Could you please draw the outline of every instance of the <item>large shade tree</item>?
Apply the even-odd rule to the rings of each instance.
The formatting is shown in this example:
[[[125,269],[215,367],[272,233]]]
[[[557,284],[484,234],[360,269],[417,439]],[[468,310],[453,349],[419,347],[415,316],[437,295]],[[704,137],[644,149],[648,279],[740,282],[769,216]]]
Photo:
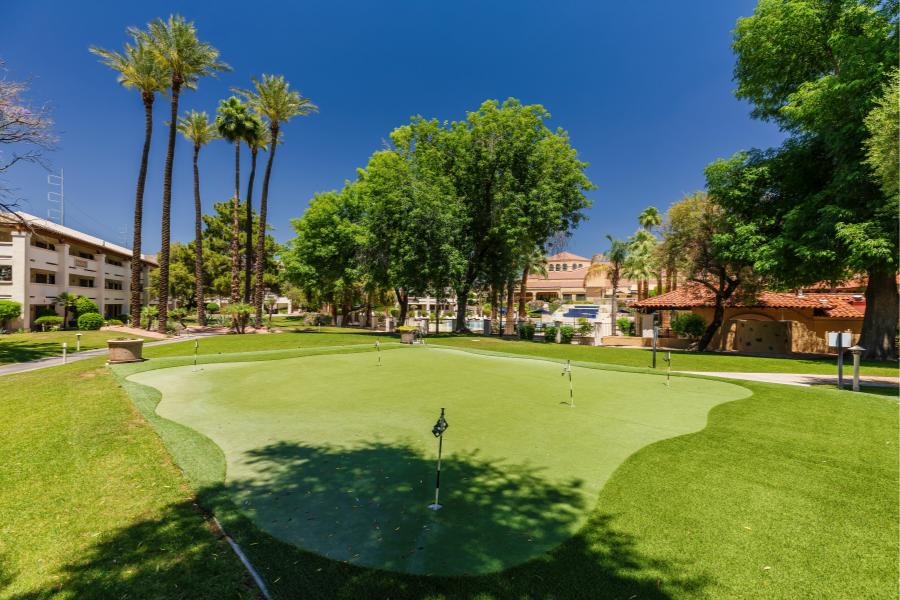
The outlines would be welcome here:
[[[733,49],[737,58],[734,72],[737,98],[750,102],[752,118],[773,122],[791,136],[781,147],[767,151],[753,150],[713,164],[706,169],[708,190],[718,203],[758,231],[765,239],[756,268],[793,287],[831,279],[848,268],[868,277],[866,310],[859,344],[866,348],[864,358],[883,359],[896,357],[895,338],[900,307],[896,279],[898,267],[898,197],[884,188],[867,160],[867,144],[872,134],[865,121],[880,100],[891,69],[898,61],[897,2],[876,3],[857,0],[760,0],[752,17],[740,19],[733,33]]]
[[[263,74],[261,80],[251,77],[254,86],[253,90],[233,88],[234,92],[241,94],[256,113],[269,122],[270,138],[270,149],[263,182],[260,204],[260,218],[266,222],[268,193],[275,152],[279,140],[281,124],[288,122],[293,116],[304,116],[318,111],[318,107],[309,99],[301,96],[299,92],[291,89],[289,84],[283,76]],[[255,302],[257,322],[262,322],[262,303],[264,291],[260,274],[262,270],[258,268]],[[257,263],[262,264],[265,260],[264,234],[260,232],[257,239]]]
[[[153,106],[157,93],[167,95],[172,83],[170,70],[158,61],[156,54],[152,52],[139,36],[135,36],[135,45],[124,44],[123,52],[112,51],[95,46],[88,47],[91,52],[101,57],[100,62],[118,71],[117,81],[126,89],[139,91],[145,111],[145,135],[137,184],[134,213],[131,270],[131,285],[130,310],[132,327],[140,328],[141,290],[142,265],[141,261],[143,201],[153,126]]]
[[[177,128],[193,145],[194,194],[195,198],[195,270],[197,313],[198,323],[202,326],[206,326],[202,268],[203,270],[202,249],[202,212],[198,163],[198,158],[201,147],[220,137],[216,129],[210,121],[209,116],[205,111],[199,113],[195,111],[185,112],[185,117],[179,117]]]
[[[173,15],[166,21],[157,18],[150,23],[146,32],[135,28],[129,28],[129,32],[134,38],[143,42],[159,64],[169,72],[171,84],[171,110],[163,187],[161,247],[159,254],[160,275],[159,316],[159,332],[165,334],[167,325],[171,203],[174,154],[177,132],[178,104],[181,90],[195,90],[200,78],[222,72],[230,72],[231,68],[225,63],[218,60],[219,51],[206,42],[199,41],[193,22],[187,22],[181,15]]]

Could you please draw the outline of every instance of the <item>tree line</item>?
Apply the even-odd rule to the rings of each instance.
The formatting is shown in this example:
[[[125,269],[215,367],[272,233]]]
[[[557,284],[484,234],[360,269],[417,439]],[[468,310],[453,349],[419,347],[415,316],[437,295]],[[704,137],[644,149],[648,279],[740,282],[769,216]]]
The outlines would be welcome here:
[[[158,94],[169,100],[168,140],[163,180],[162,229],[157,290],[159,301],[159,331],[165,333],[170,292],[170,275],[173,245],[170,241],[171,189],[177,133],[181,132],[193,145],[195,213],[194,269],[195,293],[199,324],[205,324],[202,224],[203,220],[199,186],[198,156],[201,148],[217,138],[235,144],[235,193],[233,199],[230,297],[233,305],[241,301],[240,213],[240,145],[245,143],[251,151],[251,172],[247,193],[244,238],[244,304],[252,302],[257,323],[261,323],[267,255],[266,226],[257,227],[254,254],[252,197],[258,150],[269,151],[262,185],[258,223],[266,223],[268,193],[276,146],[281,143],[281,126],[295,116],[317,112],[318,107],[291,88],[282,75],[264,75],[259,79],[251,76],[252,89],[230,88],[237,96],[221,101],[216,120],[211,124],[207,112],[190,111],[179,117],[179,100],[182,92],[195,90],[201,78],[231,72],[231,68],[219,59],[219,50],[198,39],[196,27],[179,15],[173,15],[167,20],[155,19],[143,30],[133,27],[126,31],[135,43],[125,44],[122,52],[91,46],[90,51],[101,57],[101,62],[118,72],[118,81],[127,89],[140,92],[145,111],[145,136],[136,190],[132,263],[131,302],[132,326],[139,327],[141,281],[141,242],[144,192],[153,126],[153,106]],[[251,300],[251,263],[255,272],[254,292]]]

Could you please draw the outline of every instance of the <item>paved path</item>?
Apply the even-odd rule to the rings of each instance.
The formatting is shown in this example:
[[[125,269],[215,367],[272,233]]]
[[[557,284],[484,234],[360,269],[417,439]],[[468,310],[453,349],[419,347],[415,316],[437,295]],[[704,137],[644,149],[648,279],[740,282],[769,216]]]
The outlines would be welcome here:
[[[719,372],[691,372],[681,371],[685,373],[735,379],[776,383],[801,386],[824,385],[838,385],[838,375],[785,374],[781,373],[741,373]],[[860,376],[860,385],[866,385],[886,387],[900,387],[900,377],[870,376]],[[852,389],[852,369],[849,374],[845,372],[843,380],[845,389]]]
[[[60,365],[64,364],[62,355],[59,355],[10,365],[0,366],[0,376],[31,371]],[[143,347],[148,347],[176,343],[191,340],[222,335],[222,333],[196,333],[180,335],[176,338],[146,343]],[[109,354],[109,348],[67,354],[66,363],[68,363]]]

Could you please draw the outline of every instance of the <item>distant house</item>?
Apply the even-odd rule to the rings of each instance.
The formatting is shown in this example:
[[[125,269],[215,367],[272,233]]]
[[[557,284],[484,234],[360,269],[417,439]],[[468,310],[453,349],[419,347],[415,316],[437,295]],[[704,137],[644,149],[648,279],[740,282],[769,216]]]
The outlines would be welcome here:
[[[526,288],[526,301],[536,300],[549,302],[556,300],[568,303],[575,302],[599,302],[601,298],[612,298],[613,290],[607,272],[592,276],[585,287],[585,275],[591,264],[591,259],[566,252],[548,257],[548,276],[529,275]],[[637,283],[621,278],[615,291],[617,297],[626,298],[636,293]],[[655,289],[655,285],[651,282],[650,289]]]
[[[780,293],[765,291],[750,305],[733,296],[726,302],[724,314],[725,323],[711,344],[714,349],[726,349],[766,352],[828,352],[827,333],[832,332],[850,332],[855,342],[861,332],[865,309],[865,300],[861,294],[835,293]],[[714,317],[715,295],[703,285],[693,284],[665,294],[634,303],[633,307],[644,313],[663,311],[690,311],[700,315],[710,323]],[[772,322],[772,325],[754,324],[746,322]]]

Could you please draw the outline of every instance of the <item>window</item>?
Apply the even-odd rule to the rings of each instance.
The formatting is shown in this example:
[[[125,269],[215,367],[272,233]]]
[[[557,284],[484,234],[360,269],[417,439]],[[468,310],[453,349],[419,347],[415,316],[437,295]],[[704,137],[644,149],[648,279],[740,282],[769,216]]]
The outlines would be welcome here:
[[[576,301],[586,301],[586,294],[577,294],[576,297]]]
[[[92,280],[88,279],[79,279],[79,286],[81,287],[85,287],[89,288],[93,287],[93,283]]]
[[[555,271],[560,271],[560,266],[561,265],[557,264],[555,266]],[[551,270],[553,270],[552,268],[551,266]]]
[[[39,273],[35,273],[35,283],[44,284],[55,284],[55,275],[53,274]]]
[[[563,300],[566,302],[571,302],[571,294],[564,294],[563,296]]]
[[[562,270],[565,271],[567,271],[567,266],[568,266],[567,264],[563,264],[562,266]]]
[[[123,313],[121,313],[121,305],[112,304],[110,305],[105,305],[104,309],[106,318],[109,318],[118,316]]]
[[[114,259],[110,259],[108,256],[106,259],[106,263],[109,264],[120,267],[124,266],[123,265],[123,263]]]
[[[106,289],[115,290],[122,290],[123,288],[122,282],[118,281],[114,281],[108,280],[106,282]]]
[[[55,245],[51,243],[47,243],[38,241],[33,241],[33,245],[40,248],[47,249],[53,251],[55,251]]]
[[[572,268],[572,270],[576,270],[577,266],[575,263],[573,263]]]
[[[94,255],[83,252],[79,252],[79,256],[82,258],[93,260],[94,259]]]
[[[581,269],[579,268],[583,268],[583,264],[578,264],[578,268]]]
[[[12,266],[6,265],[0,265],[0,282],[12,282]]]

